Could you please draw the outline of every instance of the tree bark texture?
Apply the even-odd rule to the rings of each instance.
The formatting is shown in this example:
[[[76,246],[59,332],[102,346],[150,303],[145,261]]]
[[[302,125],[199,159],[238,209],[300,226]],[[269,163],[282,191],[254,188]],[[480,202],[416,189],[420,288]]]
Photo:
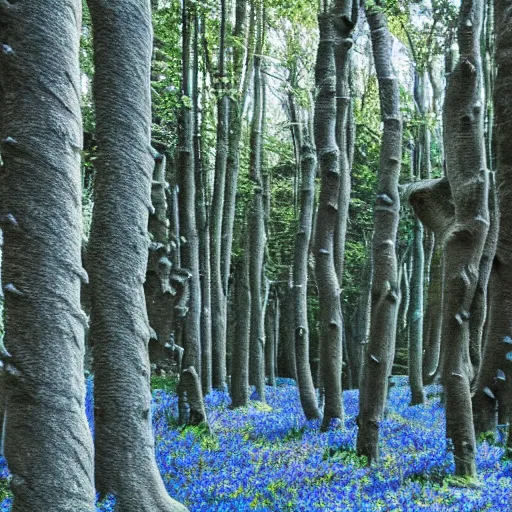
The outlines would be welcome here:
[[[92,311],[90,335],[94,351],[95,397],[95,464],[96,490],[103,496],[111,492],[117,499],[117,510],[124,512],[171,512],[187,510],[168,496],[156,464],[151,419],[151,401],[148,352],[149,329],[143,286],[146,274],[148,251],[148,215],[151,208],[150,196],[153,167],[154,163],[150,147],[151,125],[150,70],[152,43],[151,14],[149,0],[89,0],[93,29],[95,73],[93,85],[97,124],[98,157],[96,161],[95,198],[89,248]]]
[[[184,320],[183,345],[185,350],[183,365],[187,368],[193,365],[201,379],[201,321],[201,296],[199,250],[199,240],[197,228],[195,209],[196,196],[194,147],[193,143],[194,123],[193,113],[190,105],[183,100],[180,111],[178,123],[178,141],[179,147],[177,177],[179,188],[179,218],[182,243],[181,248],[181,265],[190,271],[190,294],[187,314]],[[190,0],[185,0],[182,7],[183,11],[182,20],[183,27],[182,36],[183,40],[182,61],[182,96],[192,98],[191,60],[192,52],[192,5]]]
[[[235,267],[234,309],[236,310],[238,320],[235,325],[235,333],[233,347],[233,361],[232,368],[231,389],[232,407],[242,407],[247,406],[249,399],[249,348],[250,326],[251,304],[251,297],[249,285],[249,264],[248,243],[246,242],[243,256]]]
[[[398,183],[401,163],[402,143],[402,124],[400,112],[399,84],[393,70],[391,61],[392,39],[388,28],[385,14],[379,8],[368,8],[367,17],[370,26],[374,59],[380,94],[381,115],[384,126],[381,147],[377,194],[374,210],[374,232],[372,244],[372,255],[373,261],[371,321],[369,344],[366,357],[365,370],[361,392],[357,446],[358,454],[367,456],[370,462],[379,459],[379,423],[383,418],[387,393],[388,378],[391,368],[395,342],[399,294],[397,274],[396,239],[399,219],[400,203],[398,192]]]
[[[500,209],[497,247],[493,263],[489,288],[489,314],[487,336],[482,362],[473,399],[473,408],[476,432],[492,430],[496,423],[496,401],[510,407],[510,393],[512,378],[512,326],[510,322],[512,315],[512,298],[510,294],[512,283],[512,160],[510,151],[512,136],[512,7],[510,0],[496,0],[494,4],[495,11],[496,57],[497,71],[494,98],[496,148],[496,175],[498,198]]]
[[[308,266],[314,206],[316,166],[316,156],[311,145],[304,145],[301,151],[302,156],[301,161],[302,178],[301,183],[302,188],[300,206],[300,214],[295,239],[294,265],[293,270],[295,335],[295,344],[298,386],[302,408],[307,419],[312,419],[320,417],[311,370],[309,354],[310,347],[309,340],[308,303]]]
[[[447,438],[452,439],[457,475],[476,477],[476,447],[471,406],[470,381],[472,370],[469,355],[469,329],[470,309],[475,296],[480,262],[489,227],[488,192],[488,173],[486,165],[483,130],[483,109],[481,101],[482,83],[480,48],[480,36],[482,21],[482,2],[478,0],[462,0],[459,17],[458,37],[461,57],[449,78],[444,107],[444,136],[446,159],[446,172],[450,185],[455,211],[455,223],[448,235],[445,247],[445,267],[442,336],[442,347],[444,359],[443,379],[446,401],[446,422]]]
[[[36,2],[0,2],[0,99],[0,144],[3,162],[0,185],[1,201],[0,219],[4,242],[2,270],[5,322],[5,350],[1,351],[6,408],[4,447],[10,470],[15,512],[93,510],[94,502],[92,441],[84,411],[84,331],[87,321],[80,305],[80,284],[88,278],[81,265],[81,241],[82,237],[80,155],[82,144],[82,130],[80,106],[79,41],[81,26],[81,2],[73,0],[64,1],[43,0]]]
[[[334,16],[332,12],[323,12],[319,14],[320,39],[315,70],[317,89],[315,116],[315,137],[321,181],[321,185],[316,228],[315,253],[316,259],[315,272],[319,295],[320,355],[320,375],[325,392],[325,402],[322,429],[326,430],[331,426],[336,426],[343,421],[341,378],[342,364],[342,320],[339,284],[335,266],[335,234],[338,218],[340,181],[339,160],[339,152],[336,141],[336,79],[335,56],[335,35]]]
[[[252,194],[249,218],[249,274],[251,298],[250,351],[249,371],[250,383],[255,385],[259,400],[265,401],[265,371],[264,356],[265,336],[262,285],[265,244],[264,209],[263,198],[262,165],[263,141],[262,127],[263,109],[263,84],[261,74],[261,57],[263,46],[263,2],[259,0],[257,12],[257,48],[254,58],[254,101],[250,140],[250,169],[249,174],[252,185]]]
[[[224,389],[226,385],[226,352],[227,288],[225,288],[222,273],[222,230],[228,149],[229,135],[229,111],[230,103],[225,84],[226,32],[227,15],[226,10],[226,0],[221,0],[221,17],[219,51],[219,64],[217,88],[217,131],[215,173],[212,205],[211,224],[212,228],[211,251],[212,286],[212,326],[213,348],[213,386],[217,389]]]

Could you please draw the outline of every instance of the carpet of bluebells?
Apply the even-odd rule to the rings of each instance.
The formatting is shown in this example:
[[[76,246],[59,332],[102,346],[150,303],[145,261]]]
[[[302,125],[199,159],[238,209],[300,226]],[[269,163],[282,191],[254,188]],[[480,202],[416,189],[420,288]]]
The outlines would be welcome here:
[[[344,392],[346,420],[345,428],[320,434],[318,422],[306,422],[301,409],[297,389],[291,380],[280,379],[277,388],[267,388],[267,406],[253,401],[247,409],[235,410],[229,409],[230,399],[226,393],[213,392],[205,400],[213,434],[197,427],[182,429],[176,427],[177,399],[175,394],[154,390],[153,418],[158,463],[169,493],[189,507],[192,512],[255,511],[279,512],[286,511],[512,511],[512,461],[503,460],[504,449],[499,438],[494,443],[480,442],[478,449],[478,466],[481,485],[476,488],[460,487],[451,476],[454,470],[453,457],[447,448],[444,433],[444,416],[437,387],[426,388],[428,400],[425,405],[410,407],[410,392],[404,380],[390,390],[388,417],[381,424],[382,455],[381,462],[368,468],[355,452],[357,427],[355,421],[358,410],[358,391]],[[96,510],[106,512],[114,510],[113,500],[99,504]],[[92,415],[91,386],[89,382],[87,409],[89,421]],[[1,504],[0,511],[10,510],[11,498],[6,497]],[[5,460],[0,473],[0,479],[9,479]]]

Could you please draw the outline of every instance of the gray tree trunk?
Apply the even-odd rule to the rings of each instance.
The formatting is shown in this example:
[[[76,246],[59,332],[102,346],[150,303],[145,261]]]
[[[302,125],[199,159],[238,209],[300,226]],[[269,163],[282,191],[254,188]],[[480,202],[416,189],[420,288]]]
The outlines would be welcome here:
[[[79,90],[80,80],[78,60],[81,23],[81,2],[74,0],[63,2],[41,0],[37,2],[0,2],[0,38],[2,45],[0,56],[0,144],[3,162],[1,183],[1,225],[4,241],[2,272],[5,314],[5,349],[2,353],[6,406],[4,449],[10,470],[15,512],[94,510],[92,442],[84,411],[84,329],[86,318],[80,306],[80,282],[87,277],[81,265],[81,241],[82,237],[80,157],[82,134]]]
[[[221,18],[219,48],[219,63],[217,89],[218,98],[217,103],[217,130],[215,175],[212,204],[211,224],[212,228],[211,253],[212,285],[212,310],[213,358],[214,362],[213,369],[213,386],[217,389],[224,389],[226,385],[226,351],[227,289],[224,285],[222,270],[222,228],[224,205],[224,197],[226,185],[226,175],[229,137],[229,110],[230,104],[225,81],[226,33],[227,16],[226,9],[226,0],[221,0]]]
[[[335,56],[335,37],[334,14],[328,10],[319,14],[320,39],[315,70],[317,89],[317,95],[315,113],[315,137],[321,181],[321,186],[317,218],[315,248],[316,263],[315,270],[319,296],[320,354],[320,369],[319,373],[325,392],[325,402],[322,426],[324,430],[341,423],[343,418],[341,381],[342,361],[342,321],[339,284],[335,266],[335,233],[338,220],[338,202],[340,186],[339,151],[336,142],[336,79]]]
[[[367,456],[370,462],[379,459],[379,423],[383,417],[387,395],[388,377],[391,370],[396,332],[399,294],[397,275],[396,239],[399,219],[400,203],[398,188],[402,149],[402,123],[400,111],[399,84],[392,67],[391,55],[392,41],[384,12],[378,8],[367,8],[367,18],[370,26],[374,59],[380,93],[381,115],[384,126],[381,148],[379,173],[374,218],[374,230],[372,252],[373,270],[370,338],[366,357],[365,370],[360,398],[359,427],[357,442],[358,454]]]
[[[194,11],[193,75],[193,96],[192,100],[194,112],[194,148],[195,170],[195,184],[197,193],[196,208],[196,213],[199,241],[199,264],[201,295],[200,335],[201,343],[201,377],[202,391],[205,395],[212,390],[212,337],[211,282],[210,247],[210,227],[208,211],[207,171],[204,160],[207,154],[204,146],[202,134],[203,128],[202,123],[203,117],[199,86],[200,71],[199,67],[199,38],[204,36],[204,22],[197,7]],[[187,374],[189,380],[191,374]]]
[[[234,308],[236,312],[238,320],[235,325],[235,332],[233,348],[233,360],[232,369],[231,388],[232,408],[247,406],[250,394],[249,381],[249,348],[251,305],[251,295],[249,285],[249,260],[248,243],[246,241],[242,258],[235,267],[235,275]]]
[[[444,360],[443,381],[446,399],[446,422],[447,436],[453,443],[457,475],[476,477],[476,447],[471,406],[470,381],[472,369],[469,357],[469,327],[470,309],[474,298],[480,261],[489,226],[488,193],[488,173],[486,166],[483,130],[483,111],[481,102],[482,80],[480,50],[480,36],[482,21],[482,0],[463,0],[461,5],[458,36],[461,58],[449,78],[444,107],[444,134],[446,158],[446,169],[455,209],[455,225],[449,232],[445,248],[445,267],[442,338]]]
[[[512,134],[512,118],[510,110],[512,102],[512,13],[510,0],[496,0],[495,7],[496,58],[497,70],[494,99],[496,147],[496,173],[498,200],[500,207],[498,239],[489,288],[489,315],[486,345],[473,399],[473,409],[476,432],[492,430],[496,423],[496,399],[503,406],[511,406],[510,389],[512,378],[509,359],[512,348],[512,333],[510,321],[512,314],[512,298],[510,294],[512,283],[512,212],[510,200],[512,189],[512,164],[510,149]],[[509,433],[509,448],[511,438]]]
[[[201,303],[200,267],[199,263],[199,240],[195,212],[196,200],[194,147],[193,143],[194,123],[192,108],[188,102],[183,101],[180,111],[178,125],[179,152],[178,159],[177,179],[179,187],[179,218],[182,243],[181,248],[181,265],[190,271],[190,293],[187,316],[184,320],[183,345],[185,350],[183,364],[185,368],[194,367],[201,378]],[[192,98],[191,62],[192,24],[192,8],[191,0],[184,0],[182,11],[182,36],[183,40],[182,61],[182,98]]]
[[[224,289],[228,291],[228,284],[230,273],[237,191],[240,162],[240,155],[243,121],[243,112],[249,87],[254,52],[255,26],[255,17],[251,16],[247,38],[246,39],[247,13],[247,0],[237,0],[236,5],[236,16],[233,39],[246,40],[247,52],[241,44],[235,44],[233,48],[233,84],[239,84],[235,95],[230,100],[229,136],[226,175],[226,188],[224,196],[224,208],[222,222],[222,276]],[[246,58],[244,66],[244,54]]]
[[[302,173],[302,188],[299,220],[295,240],[294,267],[293,266],[295,338],[295,345],[298,384],[302,408],[307,419],[319,418],[320,414],[310,366],[309,349],[309,329],[307,301],[308,295],[308,266],[314,205],[316,167],[316,158],[312,147],[308,145],[302,148],[302,161],[301,165]]]
[[[264,355],[265,335],[262,287],[263,267],[265,248],[264,208],[263,199],[262,162],[263,145],[262,119],[265,114],[263,110],[263,84],[261,76],[261,57],[264,37],[263,0],[258,0],[257,13],[257,46],[254,58],[254,96],[253,117],[251,125],[250,150],[250,179],[253,187],[249,219],[249,274],[251,298],[250,351],[249,371],[250,383],[255,385],[259,400],[265,401],[265,374]]]
[[[168,496],[156,464],[151,419],[151,396],[149,382],[148,342],[149,330],[143,287],[146,273],[148,250],[147,230],[153,162],[150,150],[151,121],[150,66],[152,43],[151,14],[149,1],[88,0],[93,25],[95,70],[94,95],[97,124],[98,158],[96,162],[95,201],[89,247],[92,310],[90,336],[94,351],[95,397],[95,462],[96,490],[103,496],[109,493],[116,495],[119,512],[182,511],[187,510]]]

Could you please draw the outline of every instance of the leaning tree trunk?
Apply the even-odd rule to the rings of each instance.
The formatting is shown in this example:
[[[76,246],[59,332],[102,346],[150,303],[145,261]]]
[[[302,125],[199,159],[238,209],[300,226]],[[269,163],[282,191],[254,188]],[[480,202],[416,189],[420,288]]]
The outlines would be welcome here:
[[[455,215],[449,181],[445,178],[439,178],[410,184],[405,187],[404,195],[409,201],[417,217],[428,230],[434,234],[438,247],[443,248],[447,237],[455,222]],[[435,302],[429,296],[429,304],[436,306],[430,314],[433,316],[430,329],[429,340],[425,347],[423,370],[425,382],[432,382],[441,372],[442,360],[441,343],[442,309],[443,301],[445,254],[441,253],[439,264],[434,267],[434,271],[429,289],[429,294],[435,293],[434,285],[440,288]]]
[[[0,36],[2,44],[0,55],[0,142],[3,161],[1,183],[1,224],[4,240],[2,273],[5,313],[5,349],[1,354],[7,405],[4,448],[11,473],[11,486],[14,496],[13,512],[31,512],[37,510],[94,510],[92,442],[84,411],[84,329],[86,318],[80,307],[80,282],[87,277],[81,265],[81,240],[82,236],[80,158],[82,131],[79,95],[80,81],[78,61],[81,20],[81,1],[71,0],[63,3],[52,0],[41,0],[37,2],[0,2]]]
[[[342,321],[339,285],[335,267],[334,255],[335,247],[334,238],[338,217],[338,199],[340,186],[339,153],[336,141],[336,97],[335,38],[334,15],[330,12],[321,12],[318,17],[320,34],[315,73],[318,93],[316,101],[315,122],[315,136],[321,181],[321,188],[317,216],[315,248],[316,262],[315,271],[319,297],[320,355],[320,378],[325,391],[325,403],[322,430],[342,423],[342,395],[341,382],[342,360]]]
[[[228,146],[229,136],[229,108],[230,104],[225,81],[225,52],[227,15],[226,10],[226,0],[221,0],[221,16],[219,50],[219,66],[217,88],[217,131],[215,173],[211,218],[211,229],[212,233],[211,246],[212,292],[212,327],[213,349],[213,387],[223,390],[226,385],[226,349],[227,291],[224,287],[222,273],[222,229]]]
[[[392,38],[387,26],[385,14],[378,8],[368,8],[367,17],[370,26],[374,59],[380,92],[381,114],[384,126],[381,148],[379,173],[374,218],[374,229],[372,253],[373,266],[371,320],[370,336],[365,365],[365,372],[361,391],[357,448],[359,454],[367,456],[369,461],[379,460],[379,423],[383,417],[387,393],[388,376],[391,370],[396,331],[399,292],[397,278],[397,260],[395,247],[400,209],[398,190],[402,147],[402,123],[400,113],[399,84],[393,71],[391,58]]]
[[[263,200],[262,163],[263,141],[262,127],[263,109],[262,92],[263,84],[261,74],[261,56],[263,45],[263,0],[259,0],[258,10],[257,45],[257,50],[254,57],[254,103],[250,142],[250,178],[253,186],[249,220],[249,273],[251,301],[250,348],[250,360],[249,364],[250,376],[250,383],[255,385],[259,401],[265,401],[265,376],[264,353],[265,336],[262,288],[263,267],[265,248],[264,208]]]
[[[489,189],[489,211],[490,225],[487,237],[484,245],[479,267],[478,279],[474,297],[471,307],[469,323],[470,357],[473,369],[472,380],[476,380],[478,375],[481,363],[484,338],[484,330],[488,313],[488,286],[497,244],[498,230],[497,200],[494,179],[494,174],[490,172]]]
[[[510,0],[495,0],[496,57],[497,70],[494,101],[496,148],[496,176],[499,206],[500,206],[498,239],[489,288],[489,313],[487,337],[482,363],[473,400],[473,409],[475,417],[475,427],[478,433],[494,428],[496,421],[496,397],[500,403],[500,407],[506,406],[510,407],[510,383],[512,379],[511,360],[512,352],[512,327],[510,321],[512,314],[512,298],[510,292],[512,284],[512,162],[510,149],[512,141],[512,8]]]
[[[480,48],[480,34],[482,22],[482,0],[463,0],[461,5],[458,34],[460,50],[460,59],[448,82],[444,108],[444,132],[447,176],[449,181],[455,210],[455,222],[445,245],[445,268],[442,337],[444,364],[442,379],[446,398],[446,432],[453,445],[457,475],[476,477],[476,447],[471,406],[470,379],[472,370],[469,355],[469,318],[478,278],[479,265],[489,226],[488,193],[488,172],[486,168],[483,129],[483,113],[481,101],[482,86]]]
[[[295,239],[294,265],[293,269],[294,295],[295,345],[298,384],[302,408],[307,419],[314,419],[320,416],[310,365],[309,350],[309,329],[307,301],[308,277],[308,266],[314,205],[316,166],[316,158],[312,147],[308,145],[301,148],[302,189],[299,221]]]
[[[150,1],[132,0],[88,0],[93,26],[95,71],[94,90],[97,123],[98,157],[96,161],[95,199],[88,255],[91,285],[91,323],[90,336],[94,351],[95,447],[96,490],[103,496],[109,493],[116,495],[118,511],[135,512],[182,511],[187,510],[168,496],[156,464],[151,419],[151,401],[148,352],[149,329],[143,287],[146,271],[148,252],[147,232],[153,162],[150,150],[151,123],[150,68],[152,41]]]

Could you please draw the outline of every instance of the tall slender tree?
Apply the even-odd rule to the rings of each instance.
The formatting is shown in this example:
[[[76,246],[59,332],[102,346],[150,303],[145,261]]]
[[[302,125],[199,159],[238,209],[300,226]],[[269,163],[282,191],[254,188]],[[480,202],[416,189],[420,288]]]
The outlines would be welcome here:
[[[194,131],[194,119],[192,107],[192,76],[193,6],[191,0],[184,0],[182,7],[182,80],[181,88],[182,100],[178,123],[179,152],[178,157],[177,181],[179,186],[179,215],[181,239],[181,265],[190,271],[190,292],[187,315],[184,321],[184,335],[183,342],[185,350],[183,364],[185,368],[194,367],[198,375],[201,376],[201,294],[199,256],[199,240],[197,228],[195,209],[196,205],[195,165],[193,135]]]
[[[249,261],[249,273],[251,300],[250,349],[250,383],[256,386],[256,390],[259,400],[265,401],[265,376],[264,353],[265,336],[263,300],[262,291],[263,266],[265,250],[265,237],[263,191],[262,170],[263,136],[262,132],[264,111],[263,110],[263,92],[264,82],[262,78],[262,54],[264,42],[264,9],[263,0],[257,0],[257,23],[256,48],[254,58],[254,80],[253,84],[254,95],[253,116],[251,124],[250,150],[250,179],[252,183],[252,195],[249,220],[249,238],[250,242]]]
[[[300,214],[295,239],[294,266],[294,308],[295,330],[295,343],[298,384],[301,402],[304,413],[309,420],[320,416],[315,389],[311,372],[309,353],[310,348],[309,339],[309,328],[307,303],[308,275],[308,267],[314,206],[316,165],[316,156],[310,143],[302,147],[302,168]]]
[[[384,125],[380,156],[380,164],[377,189],[377,197],[374,210],[374,232],[372,246],[373,269],[370,337],[365,362],[365,371],[360,392],[360,410],[358,420],[359,429],[357,440],[358,454],[367,456],[369,461],[379,460],[379,423],[383,417],[387,393],[388,376],[391,370],[396,332],[397,316],[399,294],[397,276],[396,240],[400,206],[398,188],[402,151],[402,122],[400,112],[399,83],[392,66],[392,38],[387,25],[386,15],[378,2],[376,6],[367,7],[366,13],[371,32],[373,54],[379,87],[381,112],[381,117]]]
[[[213,312],[212,316],[213,338],[213,359],[215,363],[213,367],[213,384],[216,389],[223,389],[226,385],[226,352],[227,290],[224,286],[222,274],[222,228],[226,182],[226,175],[229,135],[229,113],[230,103],[227,90],[226,61],[227,0],[221,0],[219,50],[219,60],[216,93],[217,91],[217,129],[215,175],[212,204],[211,225],[212,236],[211,245],[212,293],[212,304]]]
[[[315,255],[316,259],[315,272],[319,295],[320,323],[320,375],[325,392],[325,401],[322,428],[326,429],[342,422],[342,407],[341,372],[342,366],[342,321],[339,283],[337,278],[334,257],[335,245],[334,238],[338,217],[338,199],[340,186],[339,153],[336,141],[336,111],[335,18],[331,6],[325,5],[318,15],[320,34],[315,73],[317,88],[315,115],[315,137],[319,168],[321,176],[321,186],[316,225]]]
[[[81,211],[80,151],[82,147],[82,129],[79,96],[80,80],[78,58],[81,23],[81,2],[77,0],[58,1],[42,0],[37,2],[0,2],[0,145],[3,163],[0,183],[1,225],[4,240],[2,270],[5,313],[5,348],[2,352],[6,412],[4,448],[11,473],[11,486],[14,496],[13,512],[27,512],[37,510],[93,510],[94,501],[92,441],[84,413],[84,334],[85,316],[80,307],[80,279],[87,279],[80,260],[82,230]]]
[[[152,173],[154,163],[150,149],[151,125],[150,68],[152,44],[151,13],[149,0],[88,0],[93,26],[95,74],[94,79],[94,101],[96,110],[98,151],[96,163],[95,199],[88,255],[91,285],[91,323],[90,336],[94,351],[95,397],[95,487],[102,497],[110,492],[116,496],[118,510],[125,512],[170,512],[187,510],[168,496],[156,464],[151,423],[151,401],[148,352],[149,329],[143,288],[148,256],[148,238],[147,233]],[[63,11],[57,8],[50,18]]]

